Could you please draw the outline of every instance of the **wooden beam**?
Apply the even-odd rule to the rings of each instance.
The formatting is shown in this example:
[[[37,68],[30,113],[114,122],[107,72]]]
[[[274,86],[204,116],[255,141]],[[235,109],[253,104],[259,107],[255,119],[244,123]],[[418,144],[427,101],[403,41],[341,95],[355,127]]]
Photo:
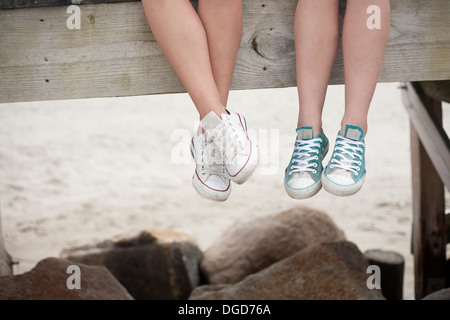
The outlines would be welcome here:
[[[445,287],[446,268],[445,264],[446,248],[446,238],[444,212],[445,206],[444,186],[437,169],[430,158],[427,146],[431,142],[427,139],[422,139],[423,127],[436,125],[426,120],[418,126],[416,120],[421,119],[414,113],[410,113],[411,125],[411,149],[413,200],[413,219],[412,242],[412,251],[414,255],[415,279],[415,299],[421,299],[426,295]],[[430,113],[438,124],[442,125],[442,111],[441,102],[433,99],[417,100],[414,86],[408,85],[407,90],[403,95],[407,111],[423,108]]]
[[[443,244],[443,239],[445,235],[442,228],[445,206],[443,185],[433,167],[412,124],[411,126],[411,145],[413,192],[413,221],[412,244],[414,259],[415,285],[415,295],[416,299],[420,299],[428,294],[441,289],[445,287],[446,272],[445,267],[445,241]]]
[[[141,0],[2,0],[0,3],[0,9],[12,9],[27,8],[38,7],[59,6],[79,5],[94,4],[108,3],[131,2],[136,2]]]
[[[140,2],[122,2],[118,3],[81,4],[81,30],[69,30],[66,26],[66,21],[69,17],[64,6],[37,7],[11,10],[0,10],[0,103],[7,102],[120,96],[185,92],[181,83],[159,48],[148,25]],[[419,80],[437,80],[450,79],[450,25],[447,21],[450,14],[450,2],[446,0],[398,0],[390,2],[392,9],[390,38],[380,73],[379,81],[383,82]],[[297,0],[269,0],[265,1],[249,0],[244,2],[244,25],[242,41],[231,89],[245,89],[287,87],[296,86],[293,29],[294,16]],[[329,84],[344,84],[342,50],[339,50]],[[340,11],[341,22],[345,8],[342,1]]]
[[[419,82],[419,84],[424,93],[428,96],[438,100],[444,101],[448,103],[450,103],[450,80],[444,80],[442,81],[423,81]]]
[[[438,111],[441,105],[440,101],[432,98],[426,97],[418,84],[406,83],[406,90],[402,93],[403,103],[411,121],[432,163],[446,187],[450,191],[450,141],[445,131],[442,126],[442,112]]]

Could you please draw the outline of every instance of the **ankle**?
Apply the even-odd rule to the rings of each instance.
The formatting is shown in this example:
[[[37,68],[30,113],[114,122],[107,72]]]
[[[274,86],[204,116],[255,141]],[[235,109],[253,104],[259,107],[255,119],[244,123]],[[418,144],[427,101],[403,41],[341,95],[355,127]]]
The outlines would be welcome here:
[[[368,128],[367,122],[349,121],[344,121],[344,119],[341,123],[341,134],[344,135],[345,133],[346,124],[347,125],[355,125],[359,127],[363,130],[364,134],[364,138],[366,136]]]
[[[320,122],[313,123],[311,122],[309,123],[301,121],[298,121],[297,126],[297,128],[301,127],[308,126],[313,128],[313,134],[315,138],[319,133],[322,134],[322,123]]]
[[[226,107],[220,105],[211,108],[203,112],[199,112],[200,120],[201,121],[207,115],[212,111],[221,119],[223,114],[225,113],[228,114],[228,112],[226,109]]]

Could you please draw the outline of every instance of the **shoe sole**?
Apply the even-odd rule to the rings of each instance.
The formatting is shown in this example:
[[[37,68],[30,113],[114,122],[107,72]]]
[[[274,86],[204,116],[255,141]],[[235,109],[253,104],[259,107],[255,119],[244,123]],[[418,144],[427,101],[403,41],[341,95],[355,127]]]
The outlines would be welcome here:
[[[210,200],[218,202],[222,202],[227,200],[231,192],[231,183],[226,190],[219,190],[213,189],[209,187],[202,182],[198,176],[196,169],[192,178],[192,184],[197,193],[204,198]],[[190,151],[195,163],[194,149],[193,151],[193,145],[191,142]]]
[[[328,192],[333,195],[342,197],[349,196],[350,196],[356,193],[362,188],[365,178],[365,173],[363,176],[359,181],[354,183],[354,184],[346,186],[344,185],[340,185],[333,182],[329,179],[323,174],[322,175],[321,180],[323,188]]]
[[[229,175],[231,181],[237,184],[242,184],[244,183],[253,175],[257,168],[259,164],[259,151],[257,145],[250,141],[251,148],[251,152],[247,162],[236,175],[231,175],[227,168],[227,171]]]
[[[213,189],[205,185],[199,178],[197,174],[197,172],[195,172],[192,179],[192,183],[194,188],[200,196],[201,196],[206,199],[218,202],[222,202],[228,199],[229,196],[231,192],[231,186],[230,184],[226,190],[219,190]]]

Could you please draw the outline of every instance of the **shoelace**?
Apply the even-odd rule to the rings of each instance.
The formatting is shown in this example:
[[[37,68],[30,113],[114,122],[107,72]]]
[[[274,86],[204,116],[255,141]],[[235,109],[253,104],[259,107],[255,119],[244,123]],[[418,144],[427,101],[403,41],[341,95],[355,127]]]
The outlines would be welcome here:
[[[226,174],[225,165],[221,154],[217,148],[214,143],[212,143],[211,139],[207,140],[206,139],[202,142],[201,149],[201,173],[206,180],[210,175],[216,175],[220,177],[220,178],[224,180]]]
[[[360,160],[362,160],[362,156],[363,148],[360,146],[364,146],[364,142],[356,141],[338,135],[336,142],[336,145],[334,155],[331,161],[330,168],[338,168],[358,174],[361,169],[360,167],[362,163]]]
[[[313,138],[315,139],[302,140],[296,139],[293,156],[292,165],[291,164],[290,169],[289,176],[297,172],[308,172],[317,173],[316,166],[317,168],[317,162],[310,162],[313,160],[317,160],[319,159],[318,155],[320,151],[320,146],[322,142],[322,138]]]
[[[230,117],[224,117],[222,126],[219,125],[214,131],[210,133],[211,140],[215,142],[215,145],[219,147],[219,151],[221,151],[225,156],[227,162],[232,163],[237,154],[241,151],[245,150],[243,143],[247,138],[246,134],[243,130],[239,130],[235,128]]]

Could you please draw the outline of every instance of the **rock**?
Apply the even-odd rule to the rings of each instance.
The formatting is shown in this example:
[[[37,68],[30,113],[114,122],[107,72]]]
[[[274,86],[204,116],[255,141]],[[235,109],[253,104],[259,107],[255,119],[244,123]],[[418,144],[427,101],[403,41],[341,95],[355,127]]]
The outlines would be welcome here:
[[[12,262],[11,257],[5,249],[4,247],[4,243],[2,230],[1,211],[0,213],[0,276],[11,275],[13,274],[12,267]]]
[[[200,284],[199,263],[202,257],[202,253],[190,236],[184,233],[170,230],[156,230],[144,231],[137,235],[123,236],[117,239],[88,246],[68,249],[62,252],[61,256],[71,261],[92,265],[104,265],[113,274],[135,299],[186,299],[194,288]]]
[[[450,300],[450,288],[445,288],[427,295],[423,298],[421,299],[424,300]]]
[[[7,251],[6,251],[0,243],[0,276],[13,275],[12,265],[12,261],[11,257]]]
[[[325,300],[384,299],[380,290],[375,289],[371,290],[367,287],[367,280],[370,275],[366,273],[368,264],[359,250],[354,244],[346,241],[320,243],[307,248],[278,262],[259,272],[248,276],[243,280],[234,284],[216,284],[199,286],[192,293],[189,299],[196,300],[222,299],[239,300]]]
[[[345,235],[335,224],[328,215],[321,211],[298,205],[294,207],[281,204],[270,203],[256,208],[233,223],[205,252],[201,267],[202,272],[210,284],[220,284],[235,283],[243,279],[248,275],[259,271],[282,259],[291,255],[307,247],[321,242],[345,240]]]
[[[65,260],[53,258],[48,258],[39,262],[33,269],[26,273],[14,276],[6,276],[0,277],[0,300],[108,300],[133,300],[132,296],[126,290],[113,276],[106,268],[97,266],[96,267],[79,264],[80,272],[80,289],[69,289],[67,285],[68,278],[72,276],[72,272],[67,273],[67,268],[74,263]]]

